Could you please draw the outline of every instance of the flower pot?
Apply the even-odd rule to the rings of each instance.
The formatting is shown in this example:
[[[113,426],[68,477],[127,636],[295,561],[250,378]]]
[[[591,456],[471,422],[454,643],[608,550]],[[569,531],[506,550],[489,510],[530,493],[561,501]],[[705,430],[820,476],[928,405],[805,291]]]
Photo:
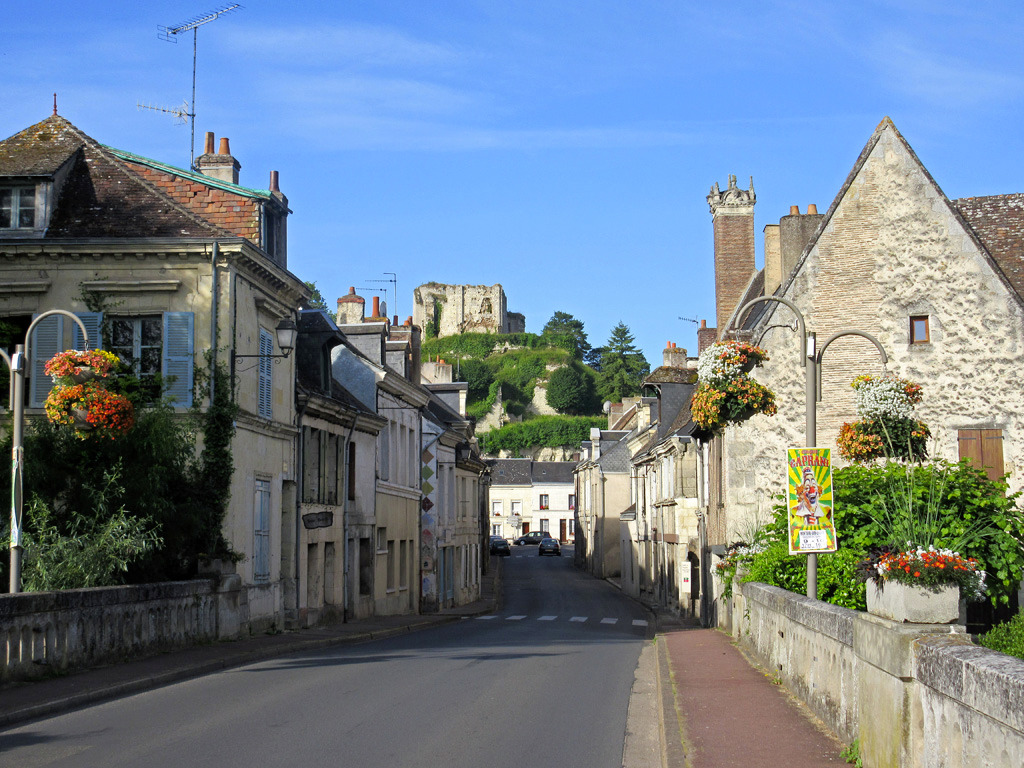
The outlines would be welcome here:
[[[76,384],[83,384],[94,379],[96,377],[96,373],[92,367],[84,366],[78,369],[78,373],[72,374],[70,378]]]
[[[87,409],[73,408],[71,412],[74,421],[73,425],[76,430],[85,431],[93,430],[94,426],[87,421],[88,414]]]
[[[898,622],[934,624],[946,624],[955,622],[959,617],[959,586],[953,585],[932,589],[888,580],[881,583],[885,586],[881,587],[876,579],[867,582],[867,608],[869,613]]]

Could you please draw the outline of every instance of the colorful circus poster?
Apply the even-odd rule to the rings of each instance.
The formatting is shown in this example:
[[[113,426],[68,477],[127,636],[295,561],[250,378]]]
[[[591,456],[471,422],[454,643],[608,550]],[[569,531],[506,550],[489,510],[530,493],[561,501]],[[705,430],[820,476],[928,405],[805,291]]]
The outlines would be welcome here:
[[[789,448],[787,452],[789,528],[789,554],[802,554],[836,552],[837,541],[833,513],[833,496],[830,448]]]

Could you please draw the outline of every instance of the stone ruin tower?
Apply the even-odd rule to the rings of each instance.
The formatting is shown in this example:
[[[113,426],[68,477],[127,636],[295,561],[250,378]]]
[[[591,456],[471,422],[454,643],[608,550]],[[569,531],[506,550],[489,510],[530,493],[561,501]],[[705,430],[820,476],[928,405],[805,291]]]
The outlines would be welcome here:
[[[436,327],[436,336],[443,337],[469,332],[520,333],[525,331],[525,317],[521,314],[507,312],[507,298],[500,283],[491,286],[455,285],[435,283],[427,283],[414,289],[413,323],[427,331]]]

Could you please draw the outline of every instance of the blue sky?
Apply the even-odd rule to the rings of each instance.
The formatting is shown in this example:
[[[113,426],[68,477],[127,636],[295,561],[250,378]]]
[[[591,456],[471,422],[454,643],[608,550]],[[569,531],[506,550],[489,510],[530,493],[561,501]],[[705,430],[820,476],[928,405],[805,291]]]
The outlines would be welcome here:
[[[758,265],[762,256],[762,229],[797,205],[827,209],[875,126],[889,114],[950,198],[1020,192],[1024,17],[1021,3],[915,0],[690,2],[686,0],[353,0],[319,3],[248,0],[243,7],[198,29],[197,155],[206,130],[229,138],[245,186],[265,188],[274,169],[291,205],[289,267],[301,279],[315,281],[331,305],[353,285],[367,298],[396,272],[399,297],[388,295],[389,314],[410,315],[412,288],[428,281],[504,285],[510,309],[526,314],[528,330],[538,332],[556,309],[579,317],[597,347],[622,320],[654,366],[668,340],[695,352],[695,319],[714,317],[712,231],[706,196],[713,183],[754,176]],[[41,0],[7,6],[0,36],[0,133],[4,138],[50,115],[55,91],[60,114],[102,143],[187,168],[190,130],[167,115],[136,108],[137,102],[172,107],[191,97],[192,34],[173,45],[157,39],[157,27],[177,25],[229,3]]]

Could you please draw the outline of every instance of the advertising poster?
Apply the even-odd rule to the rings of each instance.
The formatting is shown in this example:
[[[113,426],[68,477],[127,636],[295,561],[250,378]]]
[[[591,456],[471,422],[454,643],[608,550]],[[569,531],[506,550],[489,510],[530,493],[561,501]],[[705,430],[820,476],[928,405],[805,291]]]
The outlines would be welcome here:
[[[837,544],[833,513],[833,498],[830,448],[789,448],[787,452],[789,527],[789,554],[827,553],[836,551]]]

